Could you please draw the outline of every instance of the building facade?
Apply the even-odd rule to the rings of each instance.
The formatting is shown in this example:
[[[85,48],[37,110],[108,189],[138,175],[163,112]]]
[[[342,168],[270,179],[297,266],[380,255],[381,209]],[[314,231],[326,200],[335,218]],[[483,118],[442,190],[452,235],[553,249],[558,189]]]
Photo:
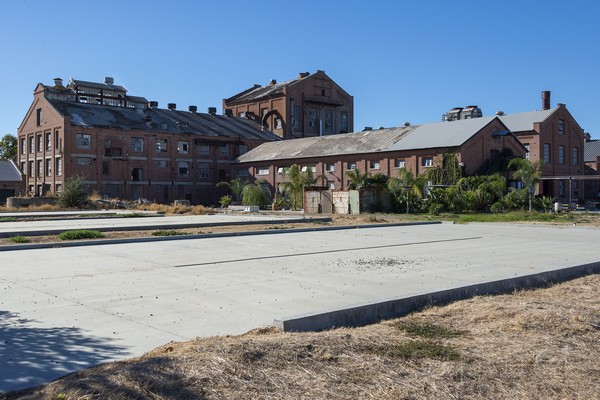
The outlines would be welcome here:
[[[148,102],[142,97],[128,96],[125,89],[115,85],[109,77],[104,84],[72,80],[66,88],[60,79],[56,79],[53,86],[38,84],[34,92],[34,99],[18,131],[18,164],[25,177],[26,192],[32,196],[49,196],[61,191],[66,180],[75,175],[83,176],[90,191],[112,198],[131,199],[143,198],[165,203],[178,199],[188,199],[194,204],[215,204],[217,200],[215,183],[231,179],[231,160],[266,141],[279,140],[277,136],[250,119],[216,115],[216,108],[209,109],[210,113],[198,113],[196,107],[190,106],[188,111],[177,110],[176,104],[169,104],[167,109],[160,109],[157,102]]]
[[[382,129],[323,137],[266,143],[239,157],[235,162],[236,176],[264,182],[271,192],[278,189],[281,183],[286,181],[285,169],[294,164],[300,165],[303,170],[310,169],[317,179],[317,185],[326,186],[333,190],[347,190],[351,182],[346,173],[355,169],[372,174],[380,173],[390,177],[396,177],[400,168],[406,168],[416,175],[422,174],[433,167],[442,165],[444,154],[451,152],[456,154],[457,160],[469,175],[488,167],[507,149],[516,156],[524,157],[527,151],[496,116],[475,119]]]
[[[243,116],[253,118],[262,123],[265,128],[271,130],[283,139],[289,139],[322,136],[344,133],[353,132],[354,117],[353,98],[321,70],[313,74],[307,73],[302,73],[295,79],[279,83],[274,79],[266,87],[256,84],[252,87],[231,97],[223,100],[224,115]]]

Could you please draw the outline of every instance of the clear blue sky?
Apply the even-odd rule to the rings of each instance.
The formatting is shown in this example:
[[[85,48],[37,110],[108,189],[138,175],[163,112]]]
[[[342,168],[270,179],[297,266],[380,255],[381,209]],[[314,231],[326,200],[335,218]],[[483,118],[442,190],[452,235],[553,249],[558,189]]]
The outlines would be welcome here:
[[[564,1],[549,0],[493,1],[297,1],[123,1],[9,0],[0,4],[0,134],[15,133],[32,101],[32,92],[38,82],[51,85],[54,77],[99,81],[110,75],[131,94],[158,101],[161,107],[173,101],[181,110],[194,103],[202,112],[211,105],[221,110],[221,100],[258,83],[267,84],[271,78],[280,81],[295,78],[300,71],[323,70],[355,98],[355,131],[367,126],[398,126],[407,121],[415,124],[439,121],[442,114],[454,106],[479,105],[487,116],[501,110],[510,113],[541,109],[540,91],[552,90],[552,106],[564,102],[581,126],[595,138],[600,138],[600,1]]]

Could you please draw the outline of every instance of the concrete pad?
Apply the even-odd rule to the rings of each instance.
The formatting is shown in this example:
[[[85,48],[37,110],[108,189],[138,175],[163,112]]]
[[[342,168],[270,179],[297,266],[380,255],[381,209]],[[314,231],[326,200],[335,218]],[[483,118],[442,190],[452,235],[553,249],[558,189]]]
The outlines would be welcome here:
[[[288,316],[327,312],[404,296],[413,296],[600,261],[600,256],[595,245],[600,239],[600,230],[575,227],[475,224],[463,225],[439,224],[236,237],[196,239],[160,242],[4,252],[0,262],[0,372],[0,391],[28,387],[96,363],[139,355],[169,341],[181,341],[199,336],[238,334]]]

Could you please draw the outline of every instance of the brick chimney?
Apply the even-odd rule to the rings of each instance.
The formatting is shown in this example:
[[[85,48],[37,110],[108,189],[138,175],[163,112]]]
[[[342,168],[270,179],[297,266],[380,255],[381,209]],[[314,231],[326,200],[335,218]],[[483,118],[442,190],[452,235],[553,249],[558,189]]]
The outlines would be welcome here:
[[[548,110],[551,108],[550,105],[550,91],[543,91],[541,92],[542,102],[542,110]]]

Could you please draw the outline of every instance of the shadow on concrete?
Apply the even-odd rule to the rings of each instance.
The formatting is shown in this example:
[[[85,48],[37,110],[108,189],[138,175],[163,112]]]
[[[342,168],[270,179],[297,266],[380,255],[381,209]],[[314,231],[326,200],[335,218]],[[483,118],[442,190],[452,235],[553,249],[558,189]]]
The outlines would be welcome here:
[[[45,383],[72,372],[112,360],[126,352],[126,348],[110,343],[114,340],[107,338],[96,338],[88,336],[80,329],[73,327],[55,327],[49,328],[35,327],[36,321],[19,318],[18,314],[0,310],[0,393],[27,388]]]

